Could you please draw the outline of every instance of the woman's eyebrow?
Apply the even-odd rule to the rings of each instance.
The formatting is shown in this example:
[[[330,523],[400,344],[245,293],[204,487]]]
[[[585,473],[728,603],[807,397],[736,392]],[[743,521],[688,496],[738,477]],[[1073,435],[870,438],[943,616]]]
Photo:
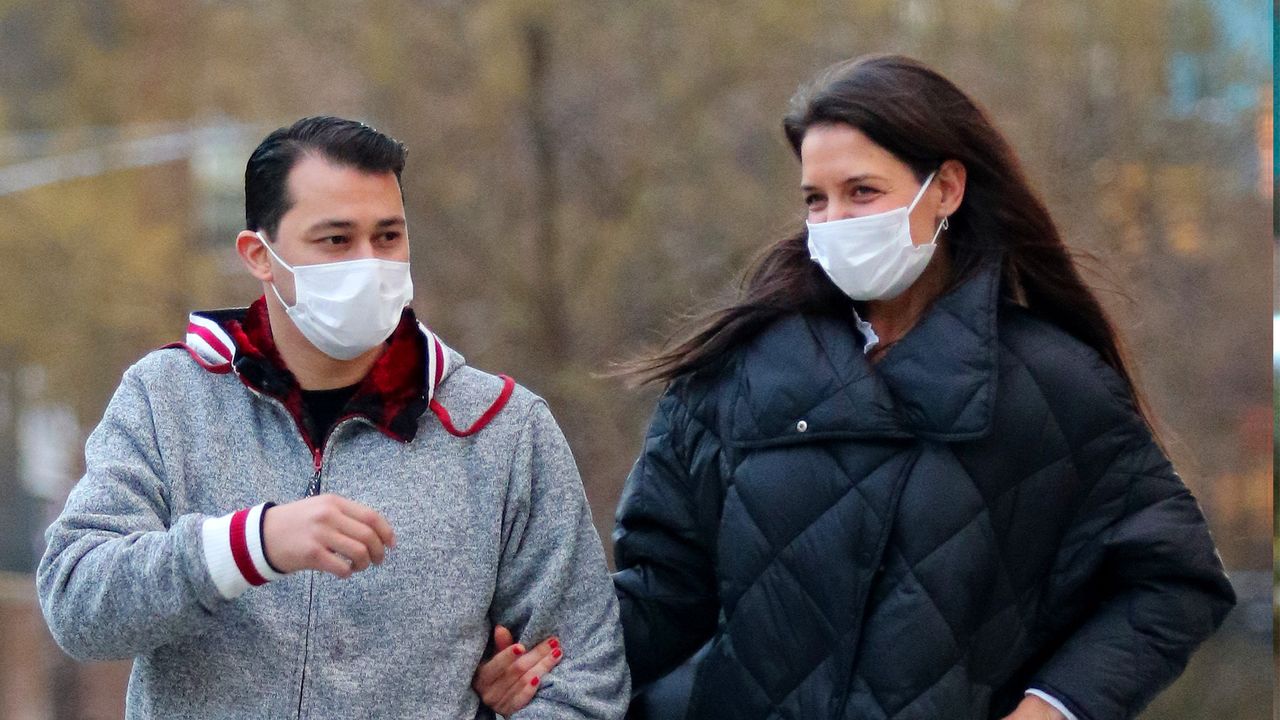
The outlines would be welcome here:
[[[877,180],[884,181],[883,177],[869,173],[864,173],[848,177],[840,183],[843,185],[847,185],[860,183],[869,180]],[[810,184],[802,183],[800,187],[802,191],[810,191],[816,188]]]

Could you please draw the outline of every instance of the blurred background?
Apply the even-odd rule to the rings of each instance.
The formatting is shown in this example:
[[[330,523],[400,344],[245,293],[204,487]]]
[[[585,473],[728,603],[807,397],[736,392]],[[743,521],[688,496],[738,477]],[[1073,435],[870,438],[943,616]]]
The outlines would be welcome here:
[[[603,374],[668,338],[682,315],[713,305],[757,251],[803,221],[797,166],[779,131],[787,100],[797,85],[831,62],[866,52],[903,51],[938,67],[985,105],[1010,138],[1072,245],[1095,255],[1090,276],[1122,328],[1180,470],[1204,507],[1242,603],[1144,718],[1270,718],[1275,672],[1272,641],[1273,415],[1266,318],[1273,304],[1273,5],[1265,0],[922,0],[526,1],[292,0],[288,1],[106,0],[65,3],[0,0],[0,655],[0,719],[120,718],[129,662],[77,665],[53,646],[35,603],[32,577],[46,527],[82,470],[82,446],[127,366],[152,348],[181,338],[188,309],[248,304],[259,292],[234,257],[232,241],[243,222],[242,172],[249,152],[268,131],[304,115],[326,113],[362,119],[406,142],[411,152],[404,180],[420,316],[479,368],[511,374],[548,399],[575,450],[605,545],[620,486],[638,449],[657,388],[633,390]]]

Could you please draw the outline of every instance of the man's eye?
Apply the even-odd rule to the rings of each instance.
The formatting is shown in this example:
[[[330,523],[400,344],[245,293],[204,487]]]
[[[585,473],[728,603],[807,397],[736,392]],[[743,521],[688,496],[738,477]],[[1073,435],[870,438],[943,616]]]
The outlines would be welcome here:
[[[806,206],[812,206],[821,200],[821,196],[814,194],[809,194],[804,197],[804,202]]]
[[[390,231],[383,234],[382,240],[387,243],[391,243],[395,242],[400,239],[401,233],[397,231]]]
[[[322,240],[331,244],[342,244],[348,241],[347,240],[346,236],[340,235],[335,235],[333,236],[327,236]]]

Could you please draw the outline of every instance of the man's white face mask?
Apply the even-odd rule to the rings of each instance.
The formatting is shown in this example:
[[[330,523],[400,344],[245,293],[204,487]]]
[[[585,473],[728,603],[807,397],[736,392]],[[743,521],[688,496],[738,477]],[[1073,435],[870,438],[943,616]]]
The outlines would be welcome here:
[[[938,234],[947,226],[947,219],[942,220],[929,243],[917,246],[913,244],[910,232],[910,214],[924,193],[936,173],[930,173],[910,205],[877,214],[818,223],[807,223],[809,251],[812,259],[819,264],[835,284],[852,299],[860,301],[890,299],[899,295],[918,279],[933,255]]]
[[[290,266],[281,259],[261,233],[255,233],[274,259],[294,276],[295,303],[290,307],[283,299],[273,281],[272,288],[291,320],[306,339],[327,355],[339,360],[354,359],[387,339],[398,325],[404,308],[412,298],[413,289],[409,263],[373,258],[298,266]]]

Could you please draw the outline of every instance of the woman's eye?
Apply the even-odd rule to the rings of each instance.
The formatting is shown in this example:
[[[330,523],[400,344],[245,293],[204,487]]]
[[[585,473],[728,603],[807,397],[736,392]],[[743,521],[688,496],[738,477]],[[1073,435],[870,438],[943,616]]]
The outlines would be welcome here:
[[[852,194],[853,197],[862,199],[866,199],[878,194],[878,189],[868,186],[858,186],[853,189]]]
[[[340,235],[326,236],[322,241],[331,244],[335,245],[340,244],[347,242],[346,236]]]
[[[381,239],[386,243],[393,243],[399,240],[402,234],[396,231],[391,231],[383,234]]]
[[[809,194],[804,197],[804,202],[807,207],[812,207],[821,200],[821,196],[814,194]]]

